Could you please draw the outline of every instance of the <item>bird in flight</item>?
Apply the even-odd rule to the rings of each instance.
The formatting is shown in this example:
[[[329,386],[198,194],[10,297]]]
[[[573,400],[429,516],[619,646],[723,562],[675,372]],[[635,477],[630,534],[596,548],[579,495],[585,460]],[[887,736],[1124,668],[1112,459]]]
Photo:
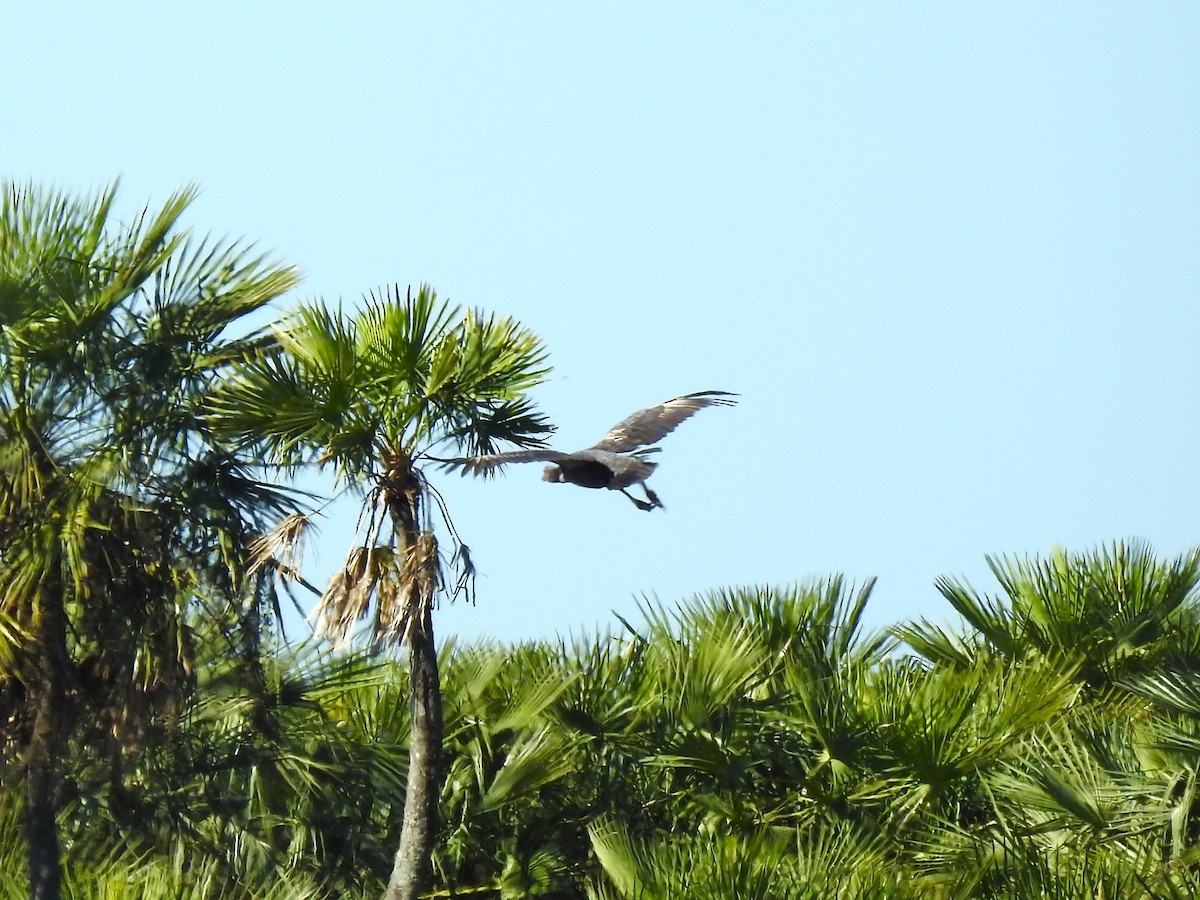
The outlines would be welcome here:
[[[694,393],[675,398],[635,413],[614,426],[592,447],[569,453],[548,449],[536,449],[444,460],[443,467],[460,473],[487,476],[506,464],[538,461],[549,463],[543,471],[543,481],[567,483],[595,489],[605,488],[620,491],[640,509],[647,511],[665,507],[659,498],[644,482],[659,465],[645,458],[661,448],[651,446],[673,431],[679,424],[706,406],[734,406],[736,394],[715,390]],[[639,484],[645,493],[645,500],[634,497],[626,489]]]

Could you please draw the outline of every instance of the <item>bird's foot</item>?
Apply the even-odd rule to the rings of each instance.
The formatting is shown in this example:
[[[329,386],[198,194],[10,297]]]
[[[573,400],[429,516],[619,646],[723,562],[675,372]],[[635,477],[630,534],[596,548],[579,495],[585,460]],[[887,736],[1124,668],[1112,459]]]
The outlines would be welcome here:
[[[639,508],[644,511],[651,511],[655,508],[656,502],[650,502],[635,497],[623,488],[619,491]],[[657,497],[652,497],[652,501],[657,501]],[[661,502],[656,504],[661,506]]]

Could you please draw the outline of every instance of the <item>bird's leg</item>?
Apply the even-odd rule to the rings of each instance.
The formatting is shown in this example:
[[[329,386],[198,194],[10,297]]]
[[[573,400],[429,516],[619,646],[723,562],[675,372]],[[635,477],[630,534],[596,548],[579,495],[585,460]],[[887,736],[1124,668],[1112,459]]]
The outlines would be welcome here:
[[[654,509],[654,504],[634,497],[621,487],[620,492],[633,502],[639,509],[646,511],[650,511]]]
[[[650,508],[657,507],[665,510],[665,506],[661,501],[655,492],[651,490],[648,486],[642,483],[642,487],[645,492],[648,499],[653,506]]]

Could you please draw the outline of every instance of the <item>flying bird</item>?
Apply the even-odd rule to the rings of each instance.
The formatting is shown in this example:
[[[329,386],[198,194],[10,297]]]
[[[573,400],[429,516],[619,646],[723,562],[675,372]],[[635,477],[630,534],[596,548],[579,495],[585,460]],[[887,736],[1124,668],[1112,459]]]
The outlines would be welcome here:
[[[544,468],[543,481],[567,483],[595,489],[605,488],[620,491],[640,509],[647,511],[665,507],[659,498],[644,482],[659,465],[645,458],[661,449],[651,446],[673,431],[682,422],[707,406],[734,406],[736,394],[713,390],[684,395],[635,413],[614,426],[594,446],[570,453],[547,449],[536,449],[444,460],[443,467],[460,473],[487,476],[506,464],[538,461],[551,463]],[[639,484],[645,493],[645,500],[634,497],[626,489]]]

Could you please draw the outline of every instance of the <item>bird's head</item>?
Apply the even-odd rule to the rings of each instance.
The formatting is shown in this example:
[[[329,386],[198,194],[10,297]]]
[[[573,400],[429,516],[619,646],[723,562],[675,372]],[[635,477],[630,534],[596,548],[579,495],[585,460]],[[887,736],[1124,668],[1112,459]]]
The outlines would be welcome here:
[[[544,468],[543,475],[543,480],[549,482],[564,482],[562,470],[558,465],[548,465]]]

